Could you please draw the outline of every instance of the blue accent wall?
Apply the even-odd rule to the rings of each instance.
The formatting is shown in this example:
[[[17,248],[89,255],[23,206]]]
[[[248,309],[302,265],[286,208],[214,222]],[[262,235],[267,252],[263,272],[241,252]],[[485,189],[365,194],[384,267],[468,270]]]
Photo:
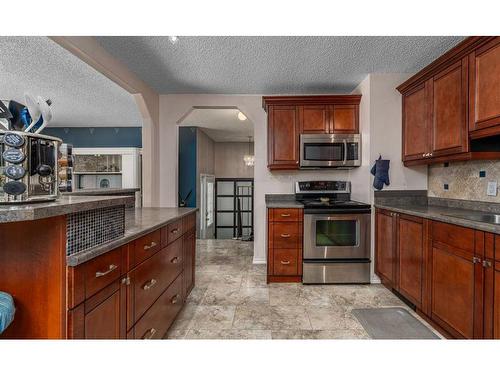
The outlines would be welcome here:
[[[142,148],[142,127],[96,127],[92,128],[88,127],[71,127],[65,128],[61,127],[45,128],[41,133],[60,138],[66,143],[73,144],[74,147],[133,147]]]
[[[179,137],[178,184],[178,191],[183,200],[191,190],[191,194],[187,202],[187,207],[196,207],[196,181],[197,153],[197,132],[195,127],[179,127]]]

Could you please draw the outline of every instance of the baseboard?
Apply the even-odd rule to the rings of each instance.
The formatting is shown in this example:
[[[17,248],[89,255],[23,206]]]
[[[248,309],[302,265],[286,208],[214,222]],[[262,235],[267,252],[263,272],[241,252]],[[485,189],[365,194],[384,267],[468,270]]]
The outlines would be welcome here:
[[[371,284],[380,284],[381,282],[381,280],[377,275],[373,274],[371,278]]]
[[[262,258],[254,257],[253,260],[253,264],[267,264],[267,260],[266,258]]]

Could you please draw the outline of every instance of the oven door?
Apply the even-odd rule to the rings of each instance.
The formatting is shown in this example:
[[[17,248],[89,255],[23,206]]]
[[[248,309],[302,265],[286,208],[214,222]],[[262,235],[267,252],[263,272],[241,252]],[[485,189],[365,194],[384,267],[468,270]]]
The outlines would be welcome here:
[[[354,213],[338,214],[327,213],[321,214],[306,214],[304,216],[304,259],[370,259],[370,219],[371,215],[369,213],[359,214]]]

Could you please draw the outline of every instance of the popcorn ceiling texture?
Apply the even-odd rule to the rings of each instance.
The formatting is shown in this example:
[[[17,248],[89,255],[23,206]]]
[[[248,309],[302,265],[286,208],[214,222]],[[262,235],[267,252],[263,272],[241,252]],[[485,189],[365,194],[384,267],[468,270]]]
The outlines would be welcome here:
[[[370,73],[415,73],[465,38],[457,36],[323,36],[288,36],[284,37],[226,36],[190,37],[180,36],[177,44],[172,45],[166,36],[104,36],[96,38],[107,50],[119,59],[160,94],[184,94],[188,93],[217,94],[292,94],[349,93]]]
[[[474,161],[450,163],[448,167],[444,167],[444,164],[437,164],[429,166],[428,173],[428,196],[433,197],[470,200],[500,203],[500,193],[495,196],[487,196],[486,193],[488,181],[498,181],[500,185],[500,161]],[[481,170],[486,172],[486,177],[480,179],[479,174]],[[444,190],[444,184],[449,184],[449,190]]]

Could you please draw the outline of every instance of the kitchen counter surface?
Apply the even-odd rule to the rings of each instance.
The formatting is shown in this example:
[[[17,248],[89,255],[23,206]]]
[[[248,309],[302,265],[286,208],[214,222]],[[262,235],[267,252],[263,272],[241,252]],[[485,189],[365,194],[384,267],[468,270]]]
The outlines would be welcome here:
[[[14,222],[36,220],[51,217],[65,215],[71,213],[85,211],[105,207],[134,204],[135,198],[132,196],[63,196],[55,201],[49,202],[0,205],[0,223]]]
[[[377,208],[384,209],[396,212],[425,218],[461,226],[497,234],[500,234],[500,225],[478,220],[471,220],[450,216],[447,215],[489,214],[493,212],[480,211],[461,208],[446,207],[442,206],[425,204],[392,203],[384,202],[383,204],[377,203],[373,206]]]
[[[134,240],[144,235],[192,213],[196,212],[197,208],[136,208],[125,210],[125,232],[124,236],[118,239],[88,250],[84,252],[68,256],[67,261],[67,266],[76,266],[87,261]]]
[[[104,188],[100,189],[82,189],[78,190],[68,193],[64,193],[61,195],[68,196],[96,196],[119,195],[130,195],[140,190],[139,188]]]
[[[303,204],[300,203],[295,200],[295,194],[266,194],[265,199],[267,209],[268,208],[304,208]]]

